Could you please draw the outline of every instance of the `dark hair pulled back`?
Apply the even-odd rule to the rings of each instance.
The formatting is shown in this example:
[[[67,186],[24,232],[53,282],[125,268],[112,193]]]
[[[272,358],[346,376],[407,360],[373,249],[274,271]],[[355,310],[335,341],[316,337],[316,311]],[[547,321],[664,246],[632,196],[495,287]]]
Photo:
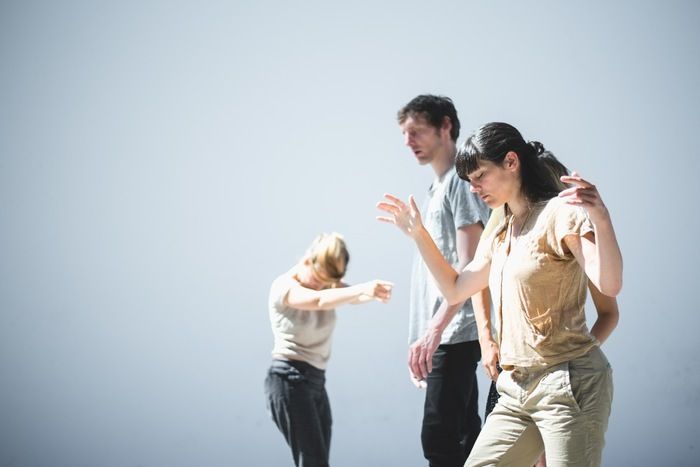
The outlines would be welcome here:
[[[561,184],[554,179],[550,165],[558,162],[551,152],[545,150],[544,145],[537,141],[526,141],[515,127],[506,123],[498,122],[493,122],[484,125],[475,131],[463,144],[458,150],[456,160],[456,170],[461,179],[468,180],[468,174],[478,169],[480,161],[488,161],[498,165],[502,164],[507,153],[512,151],[517,154],[520,162],[520,171],[522,191],[524,196],[531,202],[536,202],[554,197],[561,189]],[[546,163],[543,159],[550,159]]]

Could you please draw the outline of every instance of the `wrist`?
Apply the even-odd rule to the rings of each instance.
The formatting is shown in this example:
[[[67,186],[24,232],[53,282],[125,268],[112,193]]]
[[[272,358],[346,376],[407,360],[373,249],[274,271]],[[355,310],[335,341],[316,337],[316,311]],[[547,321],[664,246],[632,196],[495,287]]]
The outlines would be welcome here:
[[[361,298],[364,295],[366,295],[366,291],[367,287],[365,283],[362,283],[351,286],[352,294],[357,299]]]
[[[484,333],[479,335],[479,339],[480,345],[484,346],[489,345],[496,345],[495,339],[493,337],[489,331],[488,333]]]
[[[443,332],[446,327],[446,324],[444,324],[440,322],[432,322],[432,321],[428,323],[428,326],[426,330],[426,334],[432,335],[440,338]]]
[[[608,227],[612,227],[612,222],[609,211],[604,205],[600,212],[596,212],[593,216],[589,212],[589,217],[594,226],[598,229],[600,227],[604,228]]]
[[[421,223],[415,227],[412,231],[411,235],[413,239],[417,242],[418,242],[424,239],[425,239],[426,234],[429,238],[429,234],[427,230],[424,225]]]

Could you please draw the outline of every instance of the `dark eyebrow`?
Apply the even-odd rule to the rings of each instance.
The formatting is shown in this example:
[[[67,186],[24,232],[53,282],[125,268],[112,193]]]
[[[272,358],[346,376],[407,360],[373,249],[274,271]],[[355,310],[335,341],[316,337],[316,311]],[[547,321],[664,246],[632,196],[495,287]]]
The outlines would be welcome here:
[[[466,181],[470,183],[471,183],[471,176],[470,178],[468,174],[464,179]],[[483,168],[479,167],[477,169],[470,173],[474,174],[478,172],[478,171],[482,169]]]

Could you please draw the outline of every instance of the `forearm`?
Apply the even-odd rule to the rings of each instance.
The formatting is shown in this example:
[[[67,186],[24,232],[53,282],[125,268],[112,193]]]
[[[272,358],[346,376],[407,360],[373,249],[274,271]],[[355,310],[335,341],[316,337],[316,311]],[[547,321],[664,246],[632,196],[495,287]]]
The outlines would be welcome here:
[[[621,252],[616,237],[612,223],[608,218],[606,222],[601,222],[594,226],[595,231],[596,253],[597,265],[596,269],[597,281],[596,285],[603,294],[610,296],[616,296],[620,291],[622,287],[622,273],[623,265]]]
[[[353,286],[343,287],[339,288],[325,289],[318,291],[318,300],[317,304],[319,309],[332,309],[337,307],[343,305],[357,301],[363,296],[363,293],[360,285],[355,285]]]
[[[619,313],[607,313],[603,314],[599,314],[598,318],[591,329],[591,333],[601,344],[604,343],[616,327],[619,321]]]
[[[463,302],[453,305],[449,305],[447,301],[444,299],[437,312],[432,317],[428,325],[428,332],[430,332],[441,335],[455,316],[463,306]]]
[[[447,302],[455,305],[459,302],[454,298],[457,294],[456,282],[458,274],[444,257],[427,231],[423,226],[416,234],[414,238],[419,251],[426,265],[430,271],[439,289]]]
[[[489,289],[486,288],[471,297],[478,334],[480,342],[495,342],[492,332],[490,314],[490,308]]]

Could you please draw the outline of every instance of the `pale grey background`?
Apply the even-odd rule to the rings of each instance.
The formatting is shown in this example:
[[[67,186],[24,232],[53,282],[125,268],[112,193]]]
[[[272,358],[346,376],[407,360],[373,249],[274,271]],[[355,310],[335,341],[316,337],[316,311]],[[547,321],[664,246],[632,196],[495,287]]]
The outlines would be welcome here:
[[[700,397],[697,290],[698,174],[700,6],[694,1],[584,2],[536,1],[403,1],[113,2],[1,2],[0,15],[0,466],[290,466],[287,448],[265,412],[262,384],[272,346],[265,301],[270,280],[295,262],[316,232],[335,230],[345,234],[351,250],[350,282],[380,277],[397,283],[392,304],[340,309],[328,386],[335,417],[332,462],[335,466],[422,466],[419,439],[422,393],[410,386],[405,369],[408,280],[413,245],[396,229],[376,222],[374,204],[385,191],[422,197],[432,177],[431,169],[417,166],[395,123],[395,111],[419,92],[451,95],[458,106],[464,130],[460,141],[481,123],[498,119],[515,124],[528,139],[539,139],[567,164],[598,184],[612,213],[625,257],[625,287],[619,298],[623,319],[605,349],[615,368],[616,393],[603,464],[611,466],[698,465],[698,424]]]

